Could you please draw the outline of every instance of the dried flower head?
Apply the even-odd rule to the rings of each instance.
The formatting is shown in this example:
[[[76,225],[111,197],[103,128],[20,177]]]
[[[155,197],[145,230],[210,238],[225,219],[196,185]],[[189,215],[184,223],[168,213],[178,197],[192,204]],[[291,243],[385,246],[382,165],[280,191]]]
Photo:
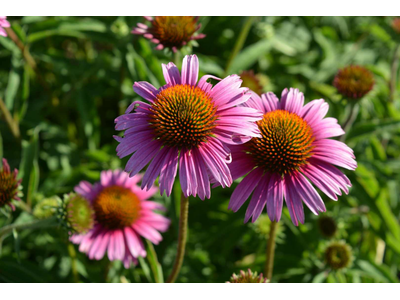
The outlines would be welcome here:
[[[396,18],[394,19],[393,19],[392,23],[392,27],[396,32],[400,34],[400,18]]]
[[[257,94],[260,95],[263,93],[263,87],[259,76],[254,74],[253,70],[249,70],[251,71],[244,71],[239,74],[240,78],[243,80],[242,85],[243,87],[247,87],[248,88]]]
[[[330,238],[334,236],[337,230],[337,225],[335,219],[329,216],[321,216],[318,220],[318,227],[322,235],[326,237]]]
[[[3,164],[0,170],[0,208],[1,208],[7,205],[11,207],[13,211],[15,209],[14,205],[10,202],[13,200],[20,200],[21,192],[20,192],[22,188],[20,184],[22,180],[17,180],[18,170],[16,169],[11,173],[10,167],[6,159],[3,158],[2,161]]]
[[[268,281],[268,279],[263,277],[263,274],[257,275],[257,271],[253,273],[249,268],[247,272],[245,272],[242,270],[241,270],[239,275],[233,274],[229,282],[228,280],[226,283],[267,283]]]
[[[136,28],[131,31],[134,34],[142,35],[153,43],[157,44],[156,49],[161,50],[165,48],[170,48],[175,52],[179,49],[187,44],[192,40],[196,40],[204,38],[205,34],[196,34],[196,31],[200,29],[201,24],[197,24],[198,17],[186,16],[158,16],[154,17],[145,17],[146,20],[150,21],[151,25],[149,26],[142,23],[138,23]]]
[[[344,68],[340,70],[335,77],[333,82],[334,86],[338,89],[339,93],[351,99],[359,99],[366,95],[373,87],[375,82],[373,75],[370,71],[365,68],[361,66],[352,65]]]
[[[350,266],[352,262],[353,259],[351,247],[348,245],[343,241],[334,241],[329,244],[325,251],[325,260],[328,266],[335,270],[343,269]]]

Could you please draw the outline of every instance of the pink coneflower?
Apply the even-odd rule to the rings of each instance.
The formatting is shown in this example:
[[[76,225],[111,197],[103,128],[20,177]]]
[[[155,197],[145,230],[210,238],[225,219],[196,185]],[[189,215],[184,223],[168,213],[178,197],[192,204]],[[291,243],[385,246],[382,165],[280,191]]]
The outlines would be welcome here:
[[[134,91],[147,100],[149,104],[139,101],[132,103],[128,108],[125,114],[116,119],[116,130],[126,130],[124,138],[116,136],[116,140],[120,142],[117,148],[117,154],[121,158],[134,153],[127,163],[125,170],[133,177],[150,162],[142,182],[142,188],[151,188],[160,173],[159,183],[161,194],[165,191],[170,196],[176,174],[179,160],[179,174],[182,190],[185,197],[199,195],[200,199],[210,198],[210,181],[219,183],[224,187],[231,186],[232,178],[227,164],[231,161],[230,151],[226,144],[240,144],[249,140],[253,137],[261,137],[255,121],[260,120],[262,116],[261,112],[249,107],[236,107],[250,98],[247,88],[240,88],[242,80],[236,75],[231,75],[222,80],[214,86],[206,81],[210,78],[221,80],[210,75],[205,75],[197,83],[199,68],[199,64],[196,54],[183,58],[182,75],[174,64],[163,65],[164,76],[167,83],[158,90],[147,82],[136,82],[133,87]]]
[[[8,18],[5,16],[0,16],[0,35],[6,37],[7,37],[7,34],[4,28],[6,28],[10,27],[10,23],[6,20]]]
[[[245,215],[245,223],[251,218],[253,222],[259,217],[265,205],[271,221],[279,221],[281,216],[284,197],[288,207],[293,224],[304,223],[303,201],[314,214],[326,210],[323,201],[309,180],[329,197],[337,201],[337,195],[341,195],[340,189],[347,193],[351,184],[348,178],[340,171],[334,165],[353,170],[357,167],[352,150],[343,143],[329,138],[345,134],[335,118],[324,118],[328,110],[328,104],[322,99],[312,101],[304,106],[304,96],[299,90],[291,88],[289,92],[286,88],[282,93],[281,101],[272,93],[263,94],[262,99],[254,93],[251,99],[244,105],[259,109],[264,113],[263,119],[257,122],[261,132],[262,138],[254,138],[246,144],[232,147],[232,161],[230,168],[234,179],[246,175],[236,188],[231,197],[229,208],[236,211],[241,207],[249,196],[253,194]]]
[[[6,206],[6,205],[10,206],[14,211],[15,209],[14,205],[11,202],[14,200],[20,201],[19,194],[20,186],[22,179],[19,180],[17,179],[18,171],[16,168],[12,173],[10,167],[6,159],[2,158],[2,166],[0,170],[0,208]]]
[[[170,222],[167,218],[154,212],[153,210],[164,210],[163,206],[155,202],[147,201],[158,189],[153,188],[148,191],[141,190],[137,184],[140,180],[142,176],[138,175],[131,178],[127,174],[122,171],[112,171],[110,170],[101,172],[101,181],[93,185],[83,180],[75,189],[78,194],[87,199],[94,209],[95,221],[94,227],[87,234],[73,235],[71,238],[72,243],[80,244],[79,250],[88,254],[89,258],[99,260],[104,256],[106,251],[110,260],[122,260],[127,269],[131,263],[136,263],[136,258],[140,256],[146,256],[146,252],[141,237],[144,237],[156,245],[163,239],[159,232],[163,232],[167,230]]]
[[[196,40],[204,38],[205,34],[196,34],[196,31],[200,29],[201,24],[197,24],[198,17],[186,16],[158,16],[154,17],[143,17],[151,23],[150,27],[142,23],[138,23],[136,28],[131,31],[134,34],[142,35],[153,43],[157,44],[156,49],[161,50],[165,48],[170,48],[175,52],[179,49],[187,44],[192,40]]]

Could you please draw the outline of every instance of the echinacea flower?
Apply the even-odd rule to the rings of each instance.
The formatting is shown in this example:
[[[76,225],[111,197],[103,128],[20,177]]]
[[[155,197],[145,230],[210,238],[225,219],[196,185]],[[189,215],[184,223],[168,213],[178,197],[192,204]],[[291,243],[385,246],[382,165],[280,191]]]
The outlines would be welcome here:
[[[4,28],[6,28],[10,27],[10,23],[6,20],[8,18],[5,16],[0,16],[0,36],[2,36],[7,37],[7,33]]]
[[[325,260],[328,266],[334,270],[338,270],[346,268],[350,266],[353,260],[352,250],[350,246],[343,241],[334,241],[329,243],[325,251]]]
[[[264,278],[262,272],[259,276],[256,271],[254,273],[250,270],[252,269],[248,269],[247,273],[242,270],[240,271],[239,275],[233,274],[229,282],[228,280],[226,283],[267,283],[269,282],[267,278]]]
[[[361,66],[351,65],[340,70],[337,74],[334,79],[334,85],[342,95],[355,100],[359,99],[366,95],[373,88],[374,84],[374,79],[373,75],[370,71],[365,68]]]
[[[6,159],[4,157],[2,160],[2,166],[0,170],[0,208],[1,208],[7,205],[11,207],[13,211],[15,208],[11,202],[14,200],[20,201],[20,195],[21,183],[22,179],[19,180],[17,179],[18,171],[16,168],[12,173],[10,167]]]
[[[263,87],[261,83],[260,79],[258,75],[259,74],[255,75],[253,70],[249,70],[251,71],[242,71],[239,75],[243,82],[242,81],[242,86],[245,87],[247,87],[254,92],[259,95],[261,95],[263,92]]]
[[[200,199],[210,198],[210,182],[218,183],[223,187],[229,187],[233,181],[228,166],[231,160],[228,144],[240,144],[249,140],[253,137],[261,137],[255,121],[260,120],[262,116],[261,112],[249,107],[238,107],[238,105],[246,102],[250,97],[247,88],[241,88],[241,81],[238,75],[231,75],[222,80],[214,86],[206,81],[211,78],[221,80],[211,75],[204,75],[198,82],[199,63],[196,55],[184,57],[181,75],[173,62],[162,66],[166,84],[159,89],[146,82],[136,82],[133,87],[134,91],[149,102],[135,101],[128,108],[125,114],[115,119],[117,130],[126,130],[124,138],[115,136],[116,140],[120,143],[117,148],[117,153],[120,159],[133,153],[124,170],[133,176],[150,163],[143,178],[141,187],[150,189],[160,173],[159,183],[161,195],[164,191],[170,196],[179,163],[179,174],[181,186],[185,197],[199,195]]]
[[[136,28],[131,31],[134,34],[142,35],[153,43],[157,44],[156,49],[161,50],[165,48],[170,48],[174,52],[186,45],[192,40],[196,40],[204,38],[206,34],[196,34],[196,31],[200,29],[201,24],[197,24],[198,17],[188,16],[158,16],[154,17],[143,17],[152,24],[148,26],[142,23],[138,23]]]
[[[245,223],[251,218],[253,222],[258,218],[266,205],[270,221],[280,221],[284,197],[294,224],[304,223],[303,201],[315,215],[326,210],[322,200],[310,181],[333,200],[337,200],[342,190],[347,194],[351,184],[348,178],[338,169],[334,165],[353,170],[357,167],[352,150],[343,143],[329,138],[345,134],[335,118],[324,118],[328,110],[328,104],[322,99],[312,101],[304,105],[304,95],[296,89],[282,91],[281,101],[271,92],[263,94],[261,98],[253,92],[252,100],[247,101],[244,105],[256,108],[264,113],[263,119],[257,123],[261,132],[262,138],[254,138],[243,145],[231,146],[232,156],[232,162],[229,166],[234,179],[246,175],[236,188],[231,197],[229,208],[236,212],[253,193],[245,215]]]
[[[75,187],[75,191],[89,202],[94,211],[95,223],[94,227],[87,233],[74,235],[70,238],[73,243],[80,244],[79,250],[87,254],[89,258],[99,260],[104,257],[106,251],[110,261],[117,260],[122,260],[126,269],[132,264],[137,262],[137,257],[146,257],[146,251],[141,236],[156,245],[163,239],[159,231],[164,232],[168,229],[170,222],[167,218],[153,211],[155,210],[165,210],[162,205],[152,201],[146,200],[156,193],[157,189],[153,188],[148,191],[143,191],[137,185],[142,176],[138,175],[131,178],[124,172],[119,170],[115,171],[102,171],[100,182],[93,185],[83,180],[79,185]]]

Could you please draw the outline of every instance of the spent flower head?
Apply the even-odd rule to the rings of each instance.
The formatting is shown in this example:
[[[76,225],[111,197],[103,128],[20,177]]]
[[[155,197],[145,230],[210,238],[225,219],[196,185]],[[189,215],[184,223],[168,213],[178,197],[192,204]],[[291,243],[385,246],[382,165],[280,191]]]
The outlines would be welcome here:
[[[354,65],[350,65],[338,71],[334,79],[334,85],[341,94],[351,99],[357,100],[361,98],[371,91],[373,87],[375,82],[373,74],[365,68],[361,66]]]
[[[138,23],[136,28],[131,31],[134,34],[142,35],[153,43],[157,44],[156,49],[161,50],[165,48],[169,48],[174,52],[186,45],[191,41],[201,39],[206,36],[203,34],[195,34],[200,28],[202,24],[197,24],[198,17],[188,16],[158,16],[154,17],[143,17],[150,22],[149,26],[142,23]]]
[[[13,199],[19,201],[22,194],[21,190],[22,188],[21,183],[22,179],[17,180],[18,171],[16,168],[12,173],[8,162],[4,157],[2,160],[2,166],[0,169],[0,208],[5,207],[6,205],[10,206],[14,210],[16,209],[12,203]]]
[[[233,274],[229,282],[228,280],[226,283],[267,283],[270,281],[266,278],[264,278],[262,272],[259,276],[256,271],[254,273],[250,270],[252,269],[248,269],[247,273],[242,270],[240,271],[239,275]]]
[[[400,33],[400,18],[394,18],[392,22],[392,27],[399,35]]]
[[[343,241],[334,241],[329,243],[325,251],[325,260],[327,265],[334,270],[338,270],[346,268],[350,266],[353,260],[352,250],[350,246]]]
[[[337,224],[334,218],[333,218],[329,216],[321,216],[318,220],[318,226],[319,230],[323,236],[328,237],[326,238],[331,238],[336,234],[337,230]]]

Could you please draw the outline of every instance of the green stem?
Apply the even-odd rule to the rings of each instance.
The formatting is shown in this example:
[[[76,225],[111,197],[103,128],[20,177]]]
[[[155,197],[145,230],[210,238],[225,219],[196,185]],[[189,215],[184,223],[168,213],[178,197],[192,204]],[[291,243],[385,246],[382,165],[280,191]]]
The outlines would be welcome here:
[[[74,247],[72,243],[69,242],[68,245],[68,252],[71,259],[71,268],[73,276],[74,281],[75,283],[79,283],[79,275],[77,269],[76,252]]]
[[[174,54],[174,62],[177,67],[180,68],[181,62],[181,57],[180,52],[178,49]]]
[[[342,127],[345,132],[349,129],[355,120],[357,116],[358,112],[358,105],[355,103],[351,103],[350,111],[348,116],[344,123],[343,123]],[[338,139],[343,142],[345,139],[345,135],[343,135]]]
[[[184,196],[183,191],[181,195],[180,213],[179,230],[178,243],[177,254],[172,271],[170,275],[167,280],[167,283],[172,283],[176,280],[181,269],[184,257],[187,237],[188,217],[189,199]]]
[[[400,53],[400,45],[399,43],[396,47],[393,58],[391,68],[391,75],[389,84],[390,88],[390,91],[389,102],[393,102],[396,94],[397,76],[399,63]]]
[[[276,237],[277,225],[278,223],[273,221],[270,225],[269,237],[268,240],[266,253],[265,274],[266,278],[267,278],[271,281],[272,275],[273,273],[274,257],[276,242],[275,244]]]
[[[156,283],[163,283],[163,281],[164,281],[160,263],[159,262],[157,256],[157,254],[152,243],[151,242],[147,240],[147,248],[150,255],[147,255],[154,278]],[[154,262],[153,262],[149,260],[154,259]]]
[[[58,225],[57,219],[58,218],[54,217],[52,218],[41,220],[36,220],[31,222],[19,224],[12,224],[5,226],[4,227],[0,229],[0,238],[16,229],[17,230],[32,229],[43,228],[54,227]]]
[[[0,100],[0,110],[3,115],[6,122],[16,140],[19,141],[21,140],[20,132],[18,123],[14,120],[10,112],[3,101],[1,97]]]
[[[227,63],[225,73],[226,77],[229,74],[230,68],[232,64],[234,59],[242,48],[245,42],[252,25],[256,17],[254,16],[249,16],[246,20],[243,26],[239,35],[238,39],[237,39],[230,57]]]

